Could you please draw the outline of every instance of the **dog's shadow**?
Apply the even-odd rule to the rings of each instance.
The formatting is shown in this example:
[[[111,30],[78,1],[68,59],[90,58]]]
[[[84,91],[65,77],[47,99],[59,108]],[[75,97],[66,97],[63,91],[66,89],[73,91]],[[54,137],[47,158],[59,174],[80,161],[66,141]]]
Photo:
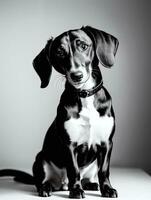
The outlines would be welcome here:
[[[56,191],[58,192],[54,192],[53,195],[54,196],[67,199],[69,198],[69,191]],[[85,197],[89,196],[94,197],[101,197],[101,195],[99,191],[94,191],[96,192],[92,191],[85,191]]]
[[[66,192],[58,191],[60,192],[55,192],[51,195],[58,197],[65,198],[65,199],[69,198],[69,194],[67,190]]]

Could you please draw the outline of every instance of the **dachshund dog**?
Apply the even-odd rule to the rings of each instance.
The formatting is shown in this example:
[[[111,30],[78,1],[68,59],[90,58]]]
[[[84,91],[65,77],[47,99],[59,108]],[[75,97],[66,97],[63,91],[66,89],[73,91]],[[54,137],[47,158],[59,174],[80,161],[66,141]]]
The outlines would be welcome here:
[[[109,179],[110,169],[110,160],[113,143],[112,140],[115,130],[115,117],[112,105],[111,97],[107,90],[104,86],[100,69],[101,64],[109,69],[114,63],[119,42],[115,37],[103,31],[87,26],[86,26],[79,29],[67,31],[53,39],[52,37],[47,43],[45,47],[36,57],[33,62],[33,66],[40,78],[41,82],[41,89],[48,86],[53,67],[66,78],[65,89],[61,96],[57,111],[57,116],[48,130],[45,137],[42,149],[38,154],[33,165],[33,179],[37,189],[39,196],[46,197],[51,196],[53,190],[69,190],[69,198],[85,198],[84,190],[100,190],[103,197],[117,197],[117,191],[112,187]]]

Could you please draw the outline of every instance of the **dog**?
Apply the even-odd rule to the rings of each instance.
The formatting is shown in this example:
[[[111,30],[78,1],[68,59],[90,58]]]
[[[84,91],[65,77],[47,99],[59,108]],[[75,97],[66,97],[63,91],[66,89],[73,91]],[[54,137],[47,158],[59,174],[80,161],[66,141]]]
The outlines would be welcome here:
[[[46,45],[33,61],[33,66],[40,78],[41,82],[41,88],[46,88],[49,83],[52,71],[52,67],[66,78],[65,89],[62,94],[60,100],[57,110],[57,114],[55,119],[48,130],[45,137],[42,149],[37,155],[33,167],[33,182],[36,186],[39,196],[45,197],[50,196],[54,190],[69,190],[69,198],[75,198],[79,199],[85,197],[84,190],[100,190],[102,197],[118,197],[117,191],[112,187],[109,179],[110,171],[110,160],[113,144],[112,140],[115,130],[115,116],[112,104],[112,100],[110,94],[104,86],[101,71],[101,64],[105,67],[110,68],[115,63],[115,57],[119,43],[117,38],[101,30],[88,26],[84,26],[81,28],[67,31],[56,37],[48,40]],[[4,169],[3,175],[7,174]]]

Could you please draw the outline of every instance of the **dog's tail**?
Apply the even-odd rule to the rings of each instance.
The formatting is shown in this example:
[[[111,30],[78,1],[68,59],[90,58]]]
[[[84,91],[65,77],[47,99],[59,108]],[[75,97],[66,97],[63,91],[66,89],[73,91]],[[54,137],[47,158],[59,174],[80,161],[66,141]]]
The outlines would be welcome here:
[[[24,183],[25,184],[34,185],[35,181],[34,183],[34,177],[31,175],[23,171],[12,169],[2,169],[4,170],[0,170],[0,177],[8,176],[13,177],[14,177],[14,180],[18,182]]]

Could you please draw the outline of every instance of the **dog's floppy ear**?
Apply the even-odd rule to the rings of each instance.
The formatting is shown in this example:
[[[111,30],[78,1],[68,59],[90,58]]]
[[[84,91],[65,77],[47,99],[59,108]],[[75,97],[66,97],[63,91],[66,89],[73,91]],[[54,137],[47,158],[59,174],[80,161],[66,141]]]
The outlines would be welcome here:
[[[53,39],[51,38],[47,43],[44,49],[42,49],[42,51],[37,55],[33,61],[33,66],[40,78],[41,82],[41,88],[44,88],[48,86],[52,70],[52,66],[49,58],[49,53],[50,49]]]
[[[94,42],[94,46],[96,50],[96,54],[99,60],[103,65],[103,66],[107,67],[111,67],[114,63],[115,61],[115,57],[119,43],[117,39],[113,36],[103,31],[93,28],[89,26],[85,26],[87,27],[82,27],[82,30],[84,30],[92,40]]]

